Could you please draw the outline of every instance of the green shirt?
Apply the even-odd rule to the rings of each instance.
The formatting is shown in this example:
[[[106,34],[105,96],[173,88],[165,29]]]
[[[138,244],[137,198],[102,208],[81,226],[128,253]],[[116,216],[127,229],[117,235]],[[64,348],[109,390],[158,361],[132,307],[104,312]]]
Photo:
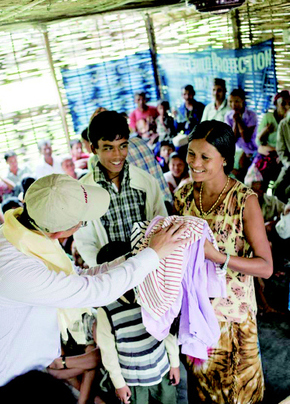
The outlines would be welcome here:
[[[276,148],[277,133],[278,125],[278,124],[274,115],[272,112],[267,112],[263,117],[258,127],[258,135],[256,141],[259,147],[260,144],[261,146],[260,138],[259,140],[259,135],[261,132],[267,125],[272,124],[274,125],[274,132],[273,132],[269,134],[267,144],[271,146]]]

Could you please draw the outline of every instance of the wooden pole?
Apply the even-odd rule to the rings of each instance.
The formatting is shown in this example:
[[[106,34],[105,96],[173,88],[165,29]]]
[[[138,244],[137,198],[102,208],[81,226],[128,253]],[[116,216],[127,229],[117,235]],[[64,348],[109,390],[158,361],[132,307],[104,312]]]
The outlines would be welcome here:
[[[149,46],[152,59],[154,75],[155,82],[157,90],[157,94],[158,98],[160,98],[160,94],[162,94],[161,84],[158,71],[157,62],[157,51],[155,37],[154,28],[152,19],[149,14],[145,14],[145,23]]]
[[[66,118],[66,113],[65,108],[63,104],[60,91],[57,80],[53,62],[51,50],[47,31],[46,26],[42,31],[44,40],[46,53],[50,69],[51,74],[55,85],[56,95],[57,93],[58,105],[60,114],[62,122],[63,129],[65,134],[67,145],[69,153],[70,153],[70,139],[68,126]]]
[[[240,22],[239,11],[237,8],[231,11],[231,18],[233,34],[234,44],[234,48],[236,49],[240,49],[242,48],[241,31]]]

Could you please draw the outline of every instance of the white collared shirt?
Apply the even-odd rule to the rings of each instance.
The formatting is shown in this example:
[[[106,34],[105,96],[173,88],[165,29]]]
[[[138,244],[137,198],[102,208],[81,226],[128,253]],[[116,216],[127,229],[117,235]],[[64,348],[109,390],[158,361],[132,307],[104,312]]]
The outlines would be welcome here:
[[[231,110],[229,106],[227,104],[227,100],[226,98],[217,110],[214,103],[216,102],[212,102],[207,105],[206,106],[203,112],[201,122],[208,120],[215,120],[219,121],[224,122],[224,117],[227,112]]]

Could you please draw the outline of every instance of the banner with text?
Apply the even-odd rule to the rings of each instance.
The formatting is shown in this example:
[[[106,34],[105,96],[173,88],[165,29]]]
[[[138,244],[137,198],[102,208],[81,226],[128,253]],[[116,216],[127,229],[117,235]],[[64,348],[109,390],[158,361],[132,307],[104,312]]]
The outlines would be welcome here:
[[[235,88],[242,87],[246,93],[247,106],[251,109],[255,110],[258,114],[266,111],[271,105],[272,98],[277,90],[273,44],[272,39],[259,44],[254,45],[249,48],[233,50],[227,49],[209,49],[199,52],[182,54],[178,53],[170,54],[159,54],[157,57],[158,67],[162,85],[162,90],[164,97],[170,102],[171,107],[180,105],[183,101],[181,97],[181,87],[191,83],[196,91],[195,99],[206,104],[212,101],[212,84],[215,77],[222,78],[226,81],[227,89],[227,96]]]

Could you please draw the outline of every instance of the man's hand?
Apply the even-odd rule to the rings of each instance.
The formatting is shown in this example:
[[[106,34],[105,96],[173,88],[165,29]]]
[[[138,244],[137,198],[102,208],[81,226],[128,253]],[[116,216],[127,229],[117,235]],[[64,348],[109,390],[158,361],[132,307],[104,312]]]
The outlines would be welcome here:
[[[123,387],[115,390],[117,396],[123,403],[127,404],[131,403],[130,402],[131,393],[130,388],[126,385]]]
[[[171,367],[169,373],[169,378],[171,382],[171,385],[175,386],[179,384],[180,380],[180,368],[178,367]]]
[[[180,238],[185,235],[186,228],[185,224],[179,225],[181,224],[173,224],[163,229],[161,229],[151,237],[149,243],[149,247],[155,250],[159,257],[159,259],[162,259],[169,255],[176,249],[180,246],[187,244],[190,238]]]

